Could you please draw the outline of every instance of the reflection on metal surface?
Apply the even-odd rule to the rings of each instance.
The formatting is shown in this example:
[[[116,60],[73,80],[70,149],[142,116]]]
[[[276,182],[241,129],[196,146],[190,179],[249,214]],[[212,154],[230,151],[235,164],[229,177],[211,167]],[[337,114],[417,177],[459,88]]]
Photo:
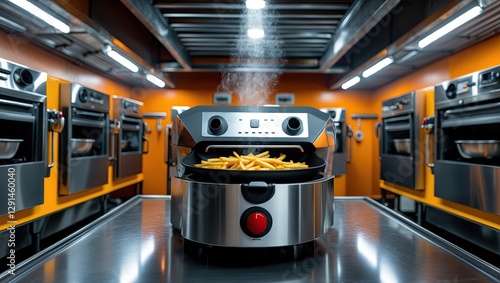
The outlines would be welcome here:
[[[379,275],[380,282],[387,283],[396,283],[401,282],[395,277],[394,273],[395,274],[394,270],[392,269],[393,265],[390,261],[385,258],[383,258],[380,263],[380,269],[379,267],[380,273],[380,277]]]
[[[372,268],[376,268],[378,264],[376,248],[375,250],[374,245],[367,240],[362,237],[362,235],[358,235],[357,240],[357,249],[358,251],[372,267]]]
[[[359,282],[498,282],[500,270],[470,255],[383,207],[365,199],[336,198],[334,226],[324,235],[314,242],[314,250],[311,256],[294,260],[276,260],[264,249],[259,249],[254,264],[238,265],[231,264],[238,260],[240,253],[225,253],[212,247],[213,253],[221,258],[220,264],[215,266],[209,257],[206,261],[200,261],[186,255],[183,242],[178,232],[168,225],[170,215],[169,198],[154,199],[142,197],[125,204],[87,228],[24,263],[20,263],[14,278],[5,273],[0,275],[0,281],[19,282],[33,282],[33,277],[48,282],[155,282]],[[412,234],[408,239],[405,234]]]

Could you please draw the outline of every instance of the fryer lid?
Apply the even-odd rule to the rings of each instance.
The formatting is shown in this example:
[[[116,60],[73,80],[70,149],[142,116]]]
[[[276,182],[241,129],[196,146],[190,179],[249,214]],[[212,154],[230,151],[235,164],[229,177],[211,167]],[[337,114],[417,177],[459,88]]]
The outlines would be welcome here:
[[[285,160],[292,160],[295,162],[305,162],[310,167],[301,169],[277,170],[265,170],[261,171],[257,170],[232,170],[216,169],[198,168],[193,165],[201,162],[201,160],[206,160],[209,158],[217,158],[223,156],[233,156],[232,151],[219,151],[215,153],[200,153],[193,151],[181,160],[181,164],[186,168],[186,174],[193,174],[192,178],[214,181],[218,183],[242,183],[255,181],[274,182],[283,182],[310,181],[319,175],[325,168],[325,161],[313,152],[309,153],[290,154],[286,151],[287,156]],[[269,150],[272,157],[279,156],[278,150]]]

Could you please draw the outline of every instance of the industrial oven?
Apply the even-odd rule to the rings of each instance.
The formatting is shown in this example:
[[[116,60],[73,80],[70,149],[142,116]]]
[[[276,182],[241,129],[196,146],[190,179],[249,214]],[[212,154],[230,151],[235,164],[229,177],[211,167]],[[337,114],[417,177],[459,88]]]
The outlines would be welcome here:
[[[108,183],[109,135],[110,128],[109,115],[109,96],[103,93],[91,89],[75,83],[65,83],[60,85],[60,106],[66,121],[66,125],[60,136],[59,151],[59,195],[68,195]]]
[[[476,72],[447,81],[441,83],[435,86],[435,107],[436,111],[434,132],[435,136],[435,160],[434,164],[435,180],[435,196],[484,211],[500,215],[500,88],[500,65],[489,69]]]
[[[424,151],[425,147],[422,143],[424,135],[420,128],[423,115],[425,98],[423,93],[413,91],[384,101],[382,103],[382,121],[377,126],[376,133],[380,143],[380,157],[381,166],[380,179],[394,184],[417,190],[424,190],[424,184],[425,156]]]
[[[3,200],[0,204],[0,215],[29,208],[44,203],[44,177],[49,175],[48,145],[48,134],[46,88],[47,74],[0,58],[0,173],[1,177],[0,190]],[[7,199],[10,194],[16,205],[8,205]],[[7,189],[14,188],[14,194]]]
[[[142,166],[143,154],[148,152],[149,142],[144,134],[143,110],[142,112],[143,103],[139,101],[123,97],[113,96],[113,109],[115,125],[113,132],[111,130],[111,149],[113,165],[113,177],[116,179],[142,173]],[[143,142],[147,142],[147,147],[143,150]]]

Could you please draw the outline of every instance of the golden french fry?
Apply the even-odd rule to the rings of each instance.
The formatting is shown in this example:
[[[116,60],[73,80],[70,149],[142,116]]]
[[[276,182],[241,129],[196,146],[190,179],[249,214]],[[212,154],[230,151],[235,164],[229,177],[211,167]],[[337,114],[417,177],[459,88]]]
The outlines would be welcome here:
[[[276,168],[270,164],[264,161],[260,161],[262,160],[257,159],[255,162],[263,167],[267,168],[271,170],[276,170]]]
[[[266,152],[263,152],[254,156],[255,157],[257,158],[265,156],[265,155],[269,154],[269,151],[264,151]]]
[[[246,165],[245,164],[244,170],[248,170],[246,169],[253,167],[255,163],[255,161],[253,161],[251,162]]]

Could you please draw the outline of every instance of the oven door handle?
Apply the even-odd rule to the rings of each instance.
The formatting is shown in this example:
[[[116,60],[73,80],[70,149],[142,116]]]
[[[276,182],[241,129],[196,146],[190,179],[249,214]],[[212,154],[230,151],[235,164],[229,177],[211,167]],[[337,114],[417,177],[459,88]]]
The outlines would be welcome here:
[[[74,110],[74,114],[83,116],[87,116],[99,118],[103,118],[105,117],[105,113],[97,113],[85,111],[78,110]]]
[[[112,162],[114,162],[115,158],[115,147],[116,139],[114,131],[111,131],[111,149],[110,156],[108,156],[108,160]]]
[[[434,164],[434,160],[431,164],[430,161],[430,149],[431,151],[430,144],[430,136],[433,135],[434,131],[434,125],[432,124],[426,124],[428,125],[423,125],[420,127],[424,129],[428,132],[426,132],[425,141],[425,163],[430,169],[431,167],[431,172],[433,172]]]
[[[132,118],[124,116],[121,117],[122,121],[123,121],[135,123],[135,124],[140,125],[142,124],[142,119],[136,118]]]
[[[500,102],[497,103],[484,105],[475,106],[464,108],[458,109],[448,110],[444,112],[444,118],[446,118],[451,114],[458,114],[463,113],[476,111],[483,110],[491,109],[495,108],[500,107]]]
[[[425,161],[427,166],[432,169],[434,167],[434,163],[430,163],[430,135],[431,137],[432,133],[427,133],[426,136],[425,145],[426,143],[426,150]]]
[[[215,149],[220,148],[224,149],[237,148],[261,148],[264,146],[260,145],[210,145],[206,147],[205,152],[207,152],[211,149]],[[267,145],[264,147],[269,148],[293,148],[298,149],[302,152],[304,152],[304,149],[299,145]]]
[[[381,123],[377,122],[375,125],[375,134],[377,139],[380,139],[380,135]]]
[[[23,103],[15,101],[6,100],[2,99],[0,99],[0,104],[4,104],[8,105],[21,107],[28,108],[33,108],[33,105],[31,104]]]
[[[165,125],[165,135],[164,152],[164,161],[168,166],[170,165],[169,152],[169,138],[171,133],[169,132],[171,131],[169,126],[167,125]]]
[[[54,137],[55,133],[56,133],[60,134],[63,130],[65,125],[65,117],[62,116],[62,112],[60,112],[57,110],[47,110],[48,116],[58,117],[56,118],[52,118],[48,119],[49,124],[50,128],[49,132],[51,133],[51,137],[50,141],[51,145],[51,161],[47,166],[49,169],[54,167],[55,162],[54,154],[55,150],[55,144]]]
[[[381,160],[382,146],[381,135],[381,128],[382,124],[379,122],[378,121],[375,125],[375,134],[377,139],[379,139],[379,160]]]
[[[104,128],[105,127],[105,123],[102,121],[98,122],[98,121],[89,120],[76,118],[72,118],[71,121],[72,125],[88,127]]]
[[[32,123],[35,121],[35,117],[31,115],[26,114],[22,114],[10,113],[0,112],[0,119],[11,120],[24,122],[28,122]]]
[[[121,128],[122,130],[138,132],[140,131],[140,126],[138,125],[122,124],[121,123]]]

